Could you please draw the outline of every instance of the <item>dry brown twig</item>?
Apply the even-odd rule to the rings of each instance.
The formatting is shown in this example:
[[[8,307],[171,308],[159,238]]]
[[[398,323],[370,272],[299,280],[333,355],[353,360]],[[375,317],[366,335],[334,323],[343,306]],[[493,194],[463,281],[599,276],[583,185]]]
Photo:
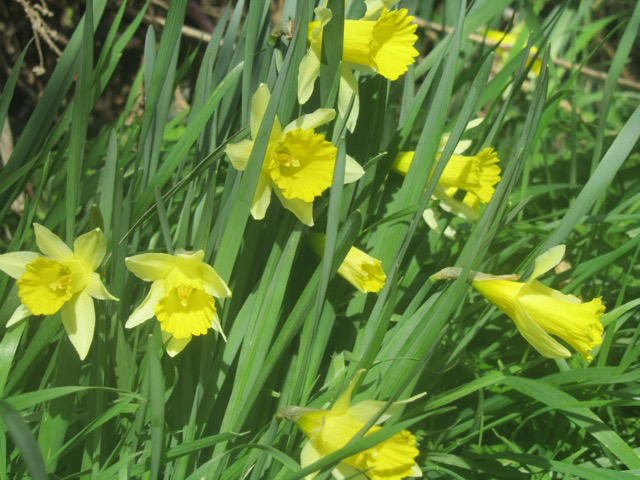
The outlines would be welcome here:
[[[605,81],[607,77],[607,73],[587,67],[581,67],[579,65],[560,58],[552,58],[553,63],[565,69],[572,70],[579,68],[581,74],[598,80]],[[451,33],[454,29],[434,22],[430,22],[421,18],[417,17],[413,20],[418,26],[424,29],[439,32]],[[470,34],[468,38],[473,42],[495,47],[499,43],[479,34]],[[618,78],[617,82],[620,86],[640,90],[640,83],[626,78]],[[502,44],[500,48],[509,49],[510,47]]]
[[[35,75],[41,75],[45,73],[44,64],[44,60],[41,43],[42,38],[56,54],[60,57],[62,53],[56,44],[59,34],[45,23],[42,17],[52,17],[53,13],[48,8],[45,0],[40,0],[40,3],[31,4],[28,0],[17,0],[24,10],[33,30],[36,48],[39,59],[39,64],[32,69]]]
[[[413,20],[418,26],[426,30],[427,33],[432,39],[436,39],[431,32],[439,32],[450,33],[455,29],[434,22],[430,22],[421,18],[417,17]],[[207,42],[211,39],[211,35],[203,31],[187,26],[182,26],[182,33],[185,37],[192,38],[200,41]],[[607,73],[587,67],[582,67],[579,72],[584,75],[601,81],[605,81],[607,77]],[[484,44],[490,46],[495,46],[499,43],[479,34],[472,33],[468,35],[468,39],[476,43]],[[579,68],[579,65],[560,58],[552,58],[553,63],[565,69],[572,70]],[[617,83],[621,86],[640,91],[640,83],[626,78],[618,78]],[[151,24],[165,25],[165,19],[157,16],[146,15],[145,20]],[[507,45],[500,47],[506,49],[511,48]]]

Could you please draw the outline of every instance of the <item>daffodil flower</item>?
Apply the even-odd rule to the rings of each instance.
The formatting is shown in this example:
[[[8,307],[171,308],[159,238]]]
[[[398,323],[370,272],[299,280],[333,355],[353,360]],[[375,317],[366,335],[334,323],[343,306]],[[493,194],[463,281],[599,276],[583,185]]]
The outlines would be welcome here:
[[[196,252],[180,252],[173,255],[162,253],[149,253],[136,255],[125,259],[126,266],[134,275],[144,281],[152,282],[149,293],[140,305],[135,309],[126,322],[126,328],[132,328],[155,316],[159,321],[168,354],[174,356],[184,349],[194,335],[205,335],[211,327],[226,340],[219,321],[213,297],[222,298],[230,297],[232,292],[211,266],[203,262],[204,252],[200,250]]]
[[[100,229],[95,229],[77,238],[74,243],[73,251],[56,235],[42,225],[34,223],[36,243],[43,255],[27,251],[6,253],[0,256],[0,269],[17,280],[18,293],[21,303],[5,326],[10,327],[31,315],[52,315],[60,311],[63,325],[81,360],[86,358],[92,342],[95,325],[95,312],[92,298],[107,300],[119,300],[109,293],[95,270],[99,267],[106,252],[106,243],[104,235]]]
[[[521,31],[524,26],[524,23],[520,23],[512,28],[512,30],[508,33],[495,30],[489,30],[484,33],[485,37],[489,40],[496,43],[500,42],[498,47],[495,49],[502,65],[506,64],[511,54],[510,53],[516,44]],[[537,76],[540,74],[541,66],[541,59],[536,59],[531,67],[530,72]],[[535,46],[532,46],[529,52],[529,59],[527,65],[531,62],[538,50]]]
[[[433,198],[439,201],[440,207],[446,211],[466,219],[474,221],[478,219],[480,206],[489,202],[495,192],[494,186],[500,181],[500,167],[496,164],[499,160],[497,153],[493,148],[486,148],[477,154],[472,156],[461,155],[471,146],[471,140],[461,140],[456,146],[442,174],[434,191]],[[398,153],[391,169],[403,176],[407,174],[415,153],[411,151]],[[426,209],[423,215],[426,222],[432,229],[439,231],[437,222],[438,214],[432,209]],[[449,132],[441,136],[436,159],[438,161],[450,136]],[[473,129],[482,122],[483,118],[476,118],[468,124],[465,130]],[[448,227],[444,234],[452,239],[455,235],[455,230]],[[466,192],[465,196],[461,199],[454,197],[459,189]]]
[[[471,276],[471,285],[488,300],[511,318],[524,338],[544,357],[559,359],[571,356],[571,352],[550,335],[559,337],[576,350],[589,362],[592,358],[589,351],[602,343],[603,326],[600,319],[605,310],[600,296],[586,303],[572,295],[566,295],[539,282],[537,278],[559,264],[565,252],[565,245],[559,245],[536,257],[534,271],[527,282],[518,282],[508,278],[476,273]],[[457,275],[456,269],[446,269],[433,276],[434,279],[451,278]]]
[[[301,222],[309,226],[313,225],[313,200],[331,185],[338,150],[320,134],[315,133],[314,129],[333,120],[336,112],[331,109],[319,109],[314,112],[298,118],[282,129],[277,116],[274,122],[256,190],[252,201],[251,214],[257,220],[263,219],[271,200],[272,190],[286,209],[290,210]],[[262,83],[252,98],[250,122],[251,136],[255,139],[270,97],[268,87]],[[253,140],[247,140],[228,145],[225,151],[235,169],[242,171],[246,168],[253,145]],[[352,158],[347,155],[345,169],[345,183],[355,182],[365,173],[362,167]]]
[[[392,81],[396,80],[407,71],[419,53],[413,46],[417,40],[415,33],[417,25],[412,23],[413,17],[408,15],[408,9],[388,10],[396,1],[379,1],[367,2],[367,13],[362,20],[345,20],[344,27],[343,49],[338,96],[338,109],[341,116],[345,118],[352,96],[356,97],[346,125],[350,131],[354,130],[359,111],[358,86],[357,80],[352,71],[353,68],[372,70]],[[332,17],[332,12],[323,5],[314,10],[318,19],[310,23],[308,29],[308,38],[309,48],[299,67],[298,84],[298,100],[300,104],[306,103],[312,95],[315,80],[320,72],[322,36],[323,29]],[[376,20],[369,19],[379,15]]]
[[[500,181],[500,167],[496,164],[499,160],[494,149],[489,147],[474,156],[452,155],[444,169],[442,174],[438,181],[438,185],[449,195],[448,189],[463,190],[467,192],[464,202],[472,208],[477,204],[489,202],[495,191],[494,185]],[[392,165],[393,170],[403,175],[407,174],[415,152],[400,152]],[[435,158],[439,161],[439,153]]]
[[[363,370],[356,374],[345,391],[329,410],[289,406],[281,410],[278,415],[296,423],[308,440],[301,453],[301,464],[303,468],[344,447],[387,402],[369,400],[350,405],[352,392]],[[378,444],[342,460],[332,472],[336,479],[346,479],[397,480],[409,477],[420,477],[422,473],[415,460],[419,453],[416,443],[416,437],[407,430],[402,430]],[[365,436],[383,429],[379,425],[394,415],[403,404],[421,397],[425,394],[419,394],[409,399],[394,403],[365,434]],[[311,474],[306,479],[312,479],[317,474]]]
[[[381,261],[370,256],[366,253],[352,246],[338,269],[338,274],[350,283],[361,292],[365,293],[372,292],[378,292],[384,287],[386,276],[382,268]],[[311,232],[308,238],[309,244],[314,252],[321,258],[324,254],[325,236],[319,233]]]

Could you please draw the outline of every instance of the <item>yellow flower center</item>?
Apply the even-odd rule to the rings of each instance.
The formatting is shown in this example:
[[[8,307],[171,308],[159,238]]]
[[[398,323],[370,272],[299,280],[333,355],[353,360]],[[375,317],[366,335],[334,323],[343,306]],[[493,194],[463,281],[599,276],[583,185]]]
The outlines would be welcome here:
[[[323,135],[317,134],[311,129],[304,130],[296,129],[283,135],[271,150],[268,168],[271,179],[287,199],[300,199],[309,203],[331,185],[337,150]]]
[[[27,265],[24,274],[17,280],[18,292],[21,302],[35,315],[50,315],[55,313],[73,296],[73,279],[71,269],[64,264],[48,258],[38,257]]]
[[[395,80],[407,71],[408,67],[419,53],[413,46],[417,39],[415,32],[417,25],[411,23],[414,17],[408,16],[408,10],[404,9],[389,11],[385,8],[377,21],[357,20],[345,20],[342,58],[344,62],[368,66],[376,69],[379,74],[390,80]],[[313,29],[319,26],[320,22],[311,22],[309,26],[309,41],[311,41]]]
[[[193,335],[204,335],[212,325],[216,311],[214,299],[201,289],[186,285],[179,285],[167,293],[156,305],[154,312],[161,325],[161,329],[178,339],[187,338]]]

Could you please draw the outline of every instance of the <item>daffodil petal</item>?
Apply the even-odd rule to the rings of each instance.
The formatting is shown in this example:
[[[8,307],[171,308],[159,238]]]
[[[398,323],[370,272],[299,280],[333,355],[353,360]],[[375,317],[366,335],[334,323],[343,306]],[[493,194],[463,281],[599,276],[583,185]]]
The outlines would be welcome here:
[[[387,402],[372,400],[365,400],[349,407],[348,412],[352,417],[361,422],[366,423],[375,415],[376,415]],[[383,423],[401,410],[404,405],[423,397],[426,393],[424,392],[401,401],[393,402],[390,407],[386,410],[376,422],[375,425]]]
[[[204,290],[208,294],[218,298],[225,298],[231,296],[231,292],[228,286],[209,264],[202,263],[200,267],[201,274],[204,280]]]
[[[366,479],[367,477],[363,476],[362,472],[357,469],[356,468],[344,463],[339,463],[331,472],[333,476],[336,480],[355,480]]]
[[[59,261],[63,261],[74,255],[69,247],[56,235],[48,229],[40,224],[34,223],[34,227],[36,243],[41,252],[55,260]]]
[[[141,304],[132,312],[125,325],[126,328],[132,328],[142,323],[151,318],[155,315],[154,310],[157,304],[164,295],[165,291],[163,284],[158,280],[151,285],[151,288],[148,294]]]
[[[349,116],[347,120],[347,129],[351,132],[353,132],[355,128],[359,114],[359,106],[358,83],[349,65],[342,64],[338,95],[338,111],[344,119],[348,112]],[[353,105],[350,112],[348,110],[353,95],[354,98]]]
[[[280,200],[284,208],[290,211],[304,224],[308,226],[314,226],[313,215],[313,202],[306,202],[296,198],[290,199],[286,199],[277,187],[274,191]]]
[[[571,356],[571,352],[555,340],[534,321],[520,303],[516,299],[515,306],[515,314],[513,320],[522,336],[544,357],[556,359],[563,358],[567,358]]]
[[[32,315],[29,309],[24,305],[20,304],[16,309],[4,327],[8,328],[18,323],[24,319]]]
[[[366,8],[366,12],[363,19],[370,19],[379,15],[383,8],[391,9],[393,6],[399,2],[399,0],[365,0]]]
[[[566,248],[565,245],[557,245],[538,256],[535,260],[535,265],[534,270],[527,283],[529,283],[536,279],[541,275],[556,267],[561,261],[564,256]]]
[[[360,378],[366,371],[365,369],[359,369],[354,375],[350,382],[348,386],[342,394],[336,401],[332,407],[331,410],[332,415],[346,413],[349,409],[352,393],[356,385]]]
[[[40,255],[35,252],[22,251],[18,252],[11,252],[0,255],[0,270],[1,270],[12,278],[17,279],[21,277],[25,273],[26,265],[34,260]]]
[[[172,255],[161,253],[147,253],[133,256],[125,259],[125,263],[128,269],[137,277],[144,281],[156,281],[164,278],[175,265],[176,258]]]
[[[188,344],[191,340],[192,336],[189,336],[185,338],[176,339],[178,338],[173,337],[166,343],[165,348],[167,353],[170,357],[174,357],[184,349]]]
[[[252,138],[256,138],[258,131],[266,110],[270,97],[270,93],[266,84],[260,84],[260,85],[252,97],[251,105],[250,126]]]
[[[306,103],[312,95],[314,88],[314,84],[320,70],[320,50],[316,46],[312,44],[299,65],[298,78],[298,102],[302,105]]]
[[[422,477],[423,475],[423,473],[419,466],[416,464],[412,466],[412,472],[410,476],[411,477]]]
[[[315,449],[310,441],[307,441],[301,452],[300,463],[302,468],[303,468],[314,463],[322,458],[322,455]],[[318,472],[313,472],[305,477],[305,480],[311,480],[316,477]]]
[[[285,133],[297,129],[305,130],[309,129],[313,129],[330,122],[335,118],[335,109],[320,108],[310,114],[303,115],[287,125],[283,131]]]
[[[474,221],[478,220],[479,216],[478,212],[468,205],[461,201],[446,194],[446,193],[442,187],[437,186],[434,192],[434,197],[441,201],[440,207],[444,210],[466,219]]]
[[[423,218],[429,227],[429,228],[433,230],[437,233],[442,233],[437,222],[436,213],[433,208],[427,208],[423,213]]]
[[[345,172],[344,177],[344,183],[347,184],[354,182],[358,180],[363,176],[365,172],[361,165],[353,158],[346,154]]]
[[[100,229],[97,228],[89,232],[78,237],[74,243],[74,255],[81,260],[90,271],[94,271],[101,263],[106,251],[106,240],[104,235]]]
[[[245,171],[253,145],[253,140],[245,139],[238,143],[230,144],[226,147],[225,152],[229,158],[234,168],[239,171]]]
[[[118,298],[109,293],[102,281],[99,274],[96,272],[91,272],[90,274],[88,283],[85,291],[92,297],[97,299],[106,300],[113,300],[118,301]]]
[[[95,326],[95,312],[92,298],[85,292],[81,292],[69,300],[61,309],[62,322],[68,335],[70,340],[77,351],[81,361],[85,359],[90,348],[93,338]]]
[[[324,0],[320,6],[315,8],[314,12],[319,22],[319,26],[311,32],[312,38],[319,38],[323,27],[332,19],[332,14],[331,10],[326,7],[328,1]]]
[[[454,150],[454,154],[459,155],[460,155],[466,151],[472,145],[472,141],[470,140],[461,140],[456,146]]]
[[[264,219],[266,212],[271,200],[271,189],[269,177],[261,173],[258,181],[252,202],[251,213],[254,219],[259,220]]]
[[[213,329],[220,334],[225,342],[227,342],[227,338],[222,328],[219,316],[215,313],[212,321],[211,328]]]

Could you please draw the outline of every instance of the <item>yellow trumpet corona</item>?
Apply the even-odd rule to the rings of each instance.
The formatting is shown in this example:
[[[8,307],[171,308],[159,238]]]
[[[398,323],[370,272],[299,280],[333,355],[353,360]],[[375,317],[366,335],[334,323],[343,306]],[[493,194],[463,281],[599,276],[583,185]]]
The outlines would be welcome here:
[[[379,292],[384,286],[386,280],[386,276],[382,267],[381,261],[372,257],[363,251],[352,246],[338,269],[337,273],[350,283],[361,292],[365,293],[374,292]],[[324,254],[325,236],[318,233],[311,232],[308,237],[310,246],[318,256],[322,257]]]
[[[132,313],[126,323],[126,328],[132,328],[155,316],[159,321],[168,354],[173,356],[180,352],[190,341],[192,336],[205,335],[211,327],[226,340],[216,310],[214,297],[223,298],[231,296],[231,291],[211,266],[203,262],[204,252],[202,250],[195,252],[182,252],[172,255],[161,253],[148,253],[128,257],[125,261],[127,268],[141,280],[153,282],[151,288],[146,298]]]

